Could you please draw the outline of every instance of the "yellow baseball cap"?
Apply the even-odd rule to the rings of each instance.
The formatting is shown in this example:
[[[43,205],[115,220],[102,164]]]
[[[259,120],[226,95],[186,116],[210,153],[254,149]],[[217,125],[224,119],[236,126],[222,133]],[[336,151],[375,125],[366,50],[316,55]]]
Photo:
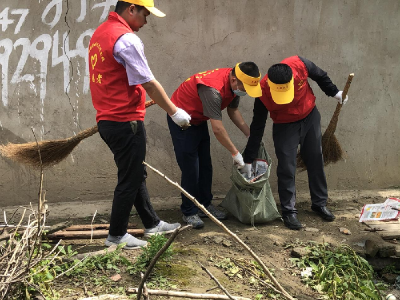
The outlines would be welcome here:
[[[253,77],[248,75],[241,71],[240,66],[239,68],[240,63],[237,63],[235,67],[235,73],[237,78],[243,83],[246,93],[250,96],[254,98],[261,97],[262,93],[261,86],[260,88],[260,83],[261,73],[259,77]]]
[[[282,84],[276,84],[269,80],[270,79],[267,80],[270,90],[273,101],[278,104],[287,104],[293,101],[294,97],[294,81],[293,76],[292,78],[289,82]]]
[[[124,0],[122,1],[138,5],[143,6],[153,14],[158,17],[165,17],[166,15],[158,9],[154,7],[154,0]]]

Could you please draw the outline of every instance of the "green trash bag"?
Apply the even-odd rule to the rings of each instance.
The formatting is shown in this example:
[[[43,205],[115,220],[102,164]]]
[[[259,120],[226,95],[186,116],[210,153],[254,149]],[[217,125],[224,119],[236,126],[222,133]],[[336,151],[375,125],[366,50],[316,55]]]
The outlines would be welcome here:
[[[266,151],[263,143],[261,143],[257,158],[267,161],[268,164],[266,172],[260,178],[253,182],[248,182],[239,171],[236,166],[232,166],[232,173],[231,177],[232,183],[232,187],[227,194],[221,205],[241,222],[245,224],[250,224],[254,226],[254,224],[266,223],[280,217],[270,186],[268,179],[270,174],[272,160]]]

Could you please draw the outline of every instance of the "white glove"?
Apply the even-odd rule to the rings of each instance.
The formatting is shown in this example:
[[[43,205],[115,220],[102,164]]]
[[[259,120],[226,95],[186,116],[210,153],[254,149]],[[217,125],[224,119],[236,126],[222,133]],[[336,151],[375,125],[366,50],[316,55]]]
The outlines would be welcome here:
[[[171,116],[172,120],[178,125],[182,127],[183,126],[188,126],[190,123],[191,118],[189,114],[187,112],[180,108],[177,108],[177,112],[172,115]]]
[[[245,163],[245,165],[241,170],[240,168],[240,173],[244,174],[246,178],[251,178],[252,176],[252,164],[248,163]]]
[[[233,164],[237,166],[238,169],[242,169],[245,165],[243,158],[239,151],[234,155],[232,155],[233,159]]]
[[[340,104],[344,105],[348,100],[348,96],[346,94],[346,98],[342,101],[342,97],[343,91],[340,91],[333,97],[337,99]]]

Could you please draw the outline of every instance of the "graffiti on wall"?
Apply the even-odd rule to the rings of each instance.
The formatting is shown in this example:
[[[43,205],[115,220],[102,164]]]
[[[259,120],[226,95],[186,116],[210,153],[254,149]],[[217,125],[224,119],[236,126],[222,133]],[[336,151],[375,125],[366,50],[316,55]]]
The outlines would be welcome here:
[[[102,10],[99,23],[105,21],[112,6],[116,4],[117,0],[73,0],[74,14],[71,10],[72,0],[38,0],[39,4],[40,18],[39,20],[36,6],[33,13],[34,1],[27,1],[26,7],[12,7],[0,8],[0,28],[3,35],[19,37],[15,39],[9,38],[0,39],[0,56],[1,80],[0,84],[1,90],[1,97],[3,106],[9,106],[9,89],[10,85],[26,83],[35,94],[39,96],[42,106],[46,97],[48,73],[50,69],[61,65],[63,72],[63,91],[69,93],[71,78],[71,65],[76,59],[84,60],[85,64],[76,70],[77,74],[83,81],[81,93],[87,94],[89,90],[88,59],[87,51],[88,41],[98,24],[89,24],[94,28],[84,28],[86,17],[92,11]],[[70,41],[70,31],[75,30],[78,26],[82,31],[76,41]],[[68,30],[61,32],[57,30],[57,25]],[[35,65],[35,72],[25,66]],[[12,57],[17,57],[16,62],[10,63]],[[21,1],[15,1],[16,6],[21,6]],[[73,17],[72,22],[67,22]],[[77,22],[82,25],[77,26]]]

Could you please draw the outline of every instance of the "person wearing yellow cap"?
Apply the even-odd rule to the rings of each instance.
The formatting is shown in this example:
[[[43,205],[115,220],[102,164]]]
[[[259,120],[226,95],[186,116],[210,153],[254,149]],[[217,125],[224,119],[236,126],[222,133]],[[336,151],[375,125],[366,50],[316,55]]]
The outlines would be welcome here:
[[[146,245],[146,241],[140,240],[127,233],[127,228],[130,212],[134,205],[145,228],[145,236],[161,233],[168,233],[180,227],[179,223],[170,224],[159,219],[151,204],[145,183],[146,171],[142,163],[145,159],[146,147],[146,135],[144,125],[146,93],[162,108],[166,111],[175,124],[182,126],[188,125],[190,121],[190,116],[171,102],[160,83],[156,80],[150,69],[146,58],[144,54],[143,43],[135,33],[147,23],[147,18],[151,13],[159,17],[166,15],[154,7],[154,0],[126,0],[117,2],[114,12],[110,13],[108,20],[99,26],[94,33],[89,44],[89,54],[90,86],[93,105],[97,112],[96,117],[99,133],[114,155],[114,160],[118,169],[118,182],[115,189],[110,221],[109,235],[104,243],[108,246],[124,243],[124,249],[135,249]]]
[[[198,73],[193,75],[183,82],[173,94],[171,99],[174,104],[181,107],[191,115],[191,126],[183,130],[176,125],[168,115],[167,119],[177,161],[181,171],[181,185],[187,192],[193,196],[213,215],[218,219],[226,219],[226,214],[210,203],[213,197],[211,190],[213,174],[210,151],[210,139],[207,121],[210,120],[211,126],[217,140],[231,153],[234,163],[239,169],[245,165],[241,154],[232,142],[222,123],[222,112],[226,107],[228,115],[232,121],[242,132],[247,137],[251,133],[238,108],[240,96],[261,97],[261,88],[259,83],[261,76],[257,65],[252,62],[237,63],[234,68],[216,69]],[[183,193],[181,209],[183,214],[183,220],[195,228],[203,228],[204,222],[199,218],[207,216],[195,206]]]
[[[297,211],[295,207],[296,198],[295,179],[297,150],[299,144],[301,156],[307,168],[311,201],[311,209],[327,221],[333,221],[336,217],[326,208],[328,196],[322,151],[320,114],[315,104],[315,96],[308,82],[308,77],[316,82],[325,94],[336,99],[340,103],[345,104],[348,98],[347,96],[342,102],[342,93],[332,82],[326,73],[309,60],[299,56],[293,56],[285,59],[280,63],[270,67],[267,74],[261,81],[262,96],[255,99],[252,122],[250,128],[250,136],[243,154],[245,167],[240,170],[247,177],[251,177],[251,164],[256,157],[264,131],[268,113],[273,121],[273,138],[275,150],[278,161],[277,171],[279,196],[284,224],[290,229],[299,230],[302,226],[297,217]]]

